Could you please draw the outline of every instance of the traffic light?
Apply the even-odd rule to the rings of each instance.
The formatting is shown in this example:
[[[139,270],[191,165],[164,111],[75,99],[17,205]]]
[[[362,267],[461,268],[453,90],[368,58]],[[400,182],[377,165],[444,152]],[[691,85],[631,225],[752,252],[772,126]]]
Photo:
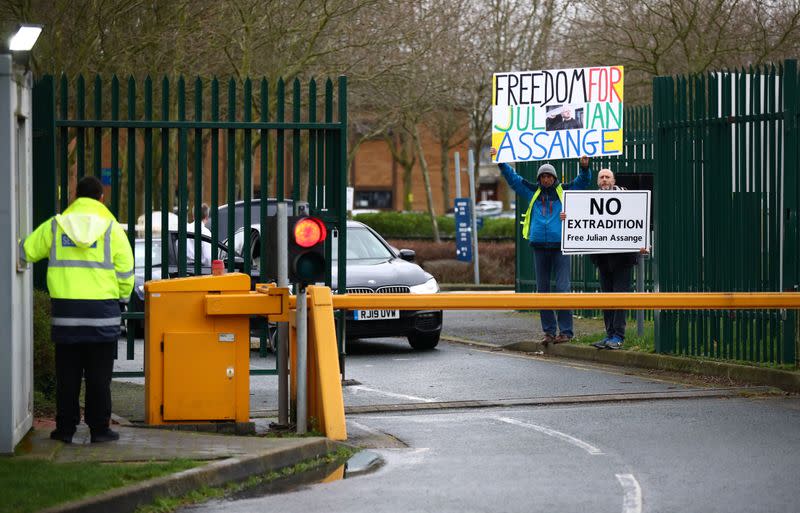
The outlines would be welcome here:
[[[314,217],[299,217],[289,216],[288,221],[288,265],[289,281],[304,285],[319,282],[324,280],[326,265],[324,246],[327,232],[324,222]]]

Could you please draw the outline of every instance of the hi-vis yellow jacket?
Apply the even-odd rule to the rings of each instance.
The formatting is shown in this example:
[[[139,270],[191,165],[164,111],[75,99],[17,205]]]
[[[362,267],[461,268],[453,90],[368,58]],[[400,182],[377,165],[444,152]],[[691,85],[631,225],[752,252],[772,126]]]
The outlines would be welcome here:
[[[120,301],[127,302],[134,284],[134,260],[130,244],[124,231],[107,208],[100,202],[90,198],[82,197],[77,199],[62,213],[44,222],[20,244],[20,260],[33,263],[48,256],[47,283],[52,302],[52,334],[54,342],[97,342],[116,341],[120,332]]]

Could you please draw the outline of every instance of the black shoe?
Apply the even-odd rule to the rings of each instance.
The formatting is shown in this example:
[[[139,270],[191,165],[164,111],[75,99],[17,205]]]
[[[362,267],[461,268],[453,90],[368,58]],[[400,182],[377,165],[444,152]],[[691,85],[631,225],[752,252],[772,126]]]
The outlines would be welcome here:
[[[67,444],[71,444],[74,433],[67,433],[56,429],[50,433],[50,439],[60,441]]]
[[[119,433],[114,431],[110,429],[104,431],[99,433],[91,433],[91,443],[99,443],[115,441],[119,439]]]

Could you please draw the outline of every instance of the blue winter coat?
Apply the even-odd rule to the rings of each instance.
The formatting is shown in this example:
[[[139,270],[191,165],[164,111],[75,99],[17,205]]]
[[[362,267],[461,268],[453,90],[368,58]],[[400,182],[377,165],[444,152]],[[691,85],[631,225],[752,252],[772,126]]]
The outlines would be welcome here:
[[[517,193],[519,202],[526,210],[537,190],[541,190],[531,211],[533,216],[528,238],[529,242],[533,247],[555,249],[560,248],[561,242],[561,225],[560,214],[562,210],[562,205],[556,190],[559,183],[557,179],[553,186],[546,188],[537,183],[532,183],[524,179],[518,174],[506,163],[500,163],[499,167],[504,178],[512,189]],[[561,185],[563,190],[578,190],[587,189],[591,184],[592,171],[588,168],[581,168],[578,175],[573,181]]]

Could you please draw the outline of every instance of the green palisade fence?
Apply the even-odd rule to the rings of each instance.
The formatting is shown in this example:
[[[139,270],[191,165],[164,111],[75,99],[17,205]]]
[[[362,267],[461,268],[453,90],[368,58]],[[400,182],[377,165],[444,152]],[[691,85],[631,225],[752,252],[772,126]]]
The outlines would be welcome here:
[[[660,77],[654,80],[655,153],[657,165],[655,190],[657,283],[660,291],[724,291],[743,292],[797,290],[797,219],[798,197],[797,70],[795,61],[786,61],[783,65],[677,77]],[[676,354],[795,365],[795,312],[772,310],[752,311],[661,311],[656,318],[656,351]]]
[[[153,277],[153,243],[161,243],[161,261],[169,261],[170,230],[154,231],[152,213],[160,211],[160,223],[177,234],[176,264],[169,277],[197,274],[202,270],[199,257],[187,268],[187,230],[200,233],[200,206],[204,202],[211,206],[212,260],[225,253],[228,271],[235,270],[237,254],[243,256],[242,269],[248,273],[259,268],[253,257],[267,253],[265,236],[259,248],[250,248],[250,237],[242,236],[239,248],[234,242],[234,215],[228,215],[226,238],[221,241],[218,222],[219,206],[225,204],[232,213],[236,202],[244,202],[244,228],[259,222],[261,235],[268,231],[266,216],[251,220],[251,200],[260,198],[264,214],[267,197],[308,201],[310,213],[323,219],[331,230],[338,231],[341,252],[346,247],[345,172],[347,134],[347,79],[325,80],[323,97],[318,96],[316,80],[310,80],[304,89],[297,78],[291,84],[291,120],[286,120],[286,84],[280,78],[271,96],[268,80],[232,79],[222,85],[218,79],[185,81],[183,77],[121,81],[115,76],[105,82],[99,75],[93,79],[44,76],[35,84],[35,144],[37,187],[34,217],[40,222],[68,207],[77,180],[89,173],[105,179],[107,205],[120,222],[127,225],[128,240],[144,239],[144,272],[146,281]],[[36,286],[45,287],[44,267],[37,267]],[[127,358],[134,358],[133,330],[129,330]],[[129,312],[123,315],[124,320],[143,320],[143,312]],[[200,237],[193,239],[194,255],[201,255]],[[177,225],[169,226],[170,212],[177,214]],[[344,276],[345,257],[341,254],[339,272]],[[345,279],[339,280],[339,291],[346,289]],[[323,112],[324,121],[318,120],[318,108]],[[266,350],[262,335],[262,354]],[[259,179],[255,188],[254,172]],[[275,373],[271,370],[252,373]]]
[[[653,107],[625,108],[625,152],[623,156],[592,160],[593,171],[607,166],[617,173],[654,173],[654,258],[646,263],[645,290],[666,292],[759,291],[798,291],[800,235],[797,212],[800,207],[800,131],[798,127],[800,112],[799,80],[796,60],[787,60],[781,65],[676,77],[657,77],[653,83]],[[797,366],[797,316],[795,311],[655,311],[657,352]],[[517,233],[517,291],[526,292],[536,290],[531,251]],[[586,257],[572,257],[573,291],[598,291],[596,271]],[[566,182],[577,174],[577,161],[551,161]],[[518,171],[532,181],[539,163],[518,163]],[[517,221],[527,205],[517,205]],[[595,315],[599,312],[579,311],[583,315]]]

